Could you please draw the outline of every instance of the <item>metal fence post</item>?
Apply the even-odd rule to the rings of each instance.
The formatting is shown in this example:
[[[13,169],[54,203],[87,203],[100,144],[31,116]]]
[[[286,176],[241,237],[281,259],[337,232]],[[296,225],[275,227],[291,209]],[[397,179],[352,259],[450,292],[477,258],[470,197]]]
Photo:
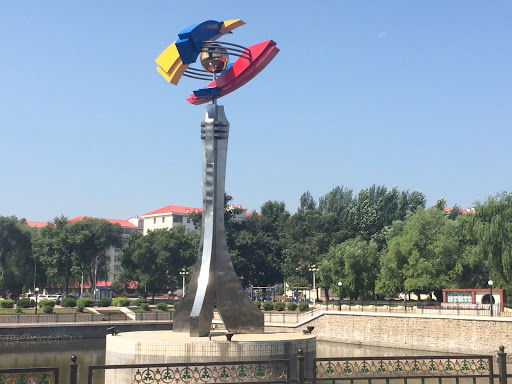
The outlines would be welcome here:
[[[73,355],[71,357],[70,369],[69,380],[69,384],[77,384],[77,370],[78,366],[77,361],[77,356]]]
[[[298,384],[304,384],[305,380],[304,379],[305,375],[304,370],[304,359],[303,350],[299,348],[297,358],[297,370]]]
[[[507,354],[504,351],[504,346],[500,346],[499,348],[498,357],[498,365],[500,381],[500,384],[507,384],[507,371],[506,358]]]

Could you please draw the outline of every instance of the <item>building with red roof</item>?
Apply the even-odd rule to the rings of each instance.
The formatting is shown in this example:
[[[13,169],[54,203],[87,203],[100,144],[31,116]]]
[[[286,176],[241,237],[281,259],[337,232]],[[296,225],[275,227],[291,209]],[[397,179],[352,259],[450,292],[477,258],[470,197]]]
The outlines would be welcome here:
[[[166,228],[166,229],[175,227],[177,225],[184,225],[187,234],[196,229],[190,217],[190,214],[196,212],[202,212],[201,208],[168,205],[142,215],[144,222],[144,234],[151,230]],[[235,209],[239,211],[234,215],[233,220],[238,221],[245,219],[247,216],[247,208],[240,205],[236,205],[230,204],[226,209],[231,210]]]
[[[26,224],[31,227],[36,229],[40,229],[48,225],[48,222],[42,222],[30,221],[26,221]]]
[[[475,208],[470,208],[466,209],[458,209],[458,213],[459,212],[462,214],[474,214],[475,212]],[[442,210],[446,213],[448,213],[452,211],[453,209],[453,207],[446,207]]]
[[[233,217],[234,222],[235,221],[239,221],[243,220],[249,215],[247,212],[247,208],[244,207],[240,205],[237,205],[229,204],[227,208],[229,210],[236,210],[236,212]]]
[[[202,208],[187,207],[169,205],[142,215],[143,221],[144,235],[149,231],[157,229],[167,229],[172,228],[178,225],[184,225],[187,234],[196,229],[189,215],[194,212],[202,212]]]

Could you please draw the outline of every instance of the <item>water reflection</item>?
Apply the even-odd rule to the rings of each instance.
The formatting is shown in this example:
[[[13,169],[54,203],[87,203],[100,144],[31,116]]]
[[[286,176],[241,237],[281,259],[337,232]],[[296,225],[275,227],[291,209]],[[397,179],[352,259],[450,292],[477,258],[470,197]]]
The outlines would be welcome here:
[[[103,365],[105,361],[105,339],[74,339],[76,340],[52,341],[39,341],[5,342],[1,342],[0,363],[0,368],[52,367],[56,366],[60,368],[60,379],[61,383],[67,383],[69,378],[69,367],[72,355],[78,356],[78,384],[87,384],[87,367],[90,365]]]
[[[428,351],[404,349],[390,348],[361,345],[322,341],[317,341],[317,358],[332,357],[358,357],[381,356],[391,356],[436,355],[446,355],[446,353]]]

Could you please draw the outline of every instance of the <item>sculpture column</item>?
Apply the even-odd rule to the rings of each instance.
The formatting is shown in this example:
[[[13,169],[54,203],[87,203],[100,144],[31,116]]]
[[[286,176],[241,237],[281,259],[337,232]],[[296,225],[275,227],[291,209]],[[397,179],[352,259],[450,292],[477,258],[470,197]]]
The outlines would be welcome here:
[[[201,125],[203,184],[203,206],[202,233],[198,256],[186,293],[173,318],[173,330],[180,332],[189,332],[191,336],[206,336],[210,333],[214,303],[228,331],[235,333],[264,333],[264,315],[253,303],[242,287],[234,270],[227,247],[224,220],[224,203],[226,166],[229,128],[229,124],[224,113],[224,107],[214,104],[206,105],[204,118]]]

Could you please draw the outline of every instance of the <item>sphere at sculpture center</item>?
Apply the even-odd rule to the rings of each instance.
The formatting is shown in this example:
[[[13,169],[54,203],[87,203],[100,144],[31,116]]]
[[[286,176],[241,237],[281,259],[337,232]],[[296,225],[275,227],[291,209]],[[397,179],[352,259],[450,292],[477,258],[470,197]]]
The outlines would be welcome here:
[[[204,51],[200,53],[200,62],[204,69],[210,72],[215,73],[219,73],[225,70],[229,63],[229,56],[225,48],[218,46],[207,46]]]

